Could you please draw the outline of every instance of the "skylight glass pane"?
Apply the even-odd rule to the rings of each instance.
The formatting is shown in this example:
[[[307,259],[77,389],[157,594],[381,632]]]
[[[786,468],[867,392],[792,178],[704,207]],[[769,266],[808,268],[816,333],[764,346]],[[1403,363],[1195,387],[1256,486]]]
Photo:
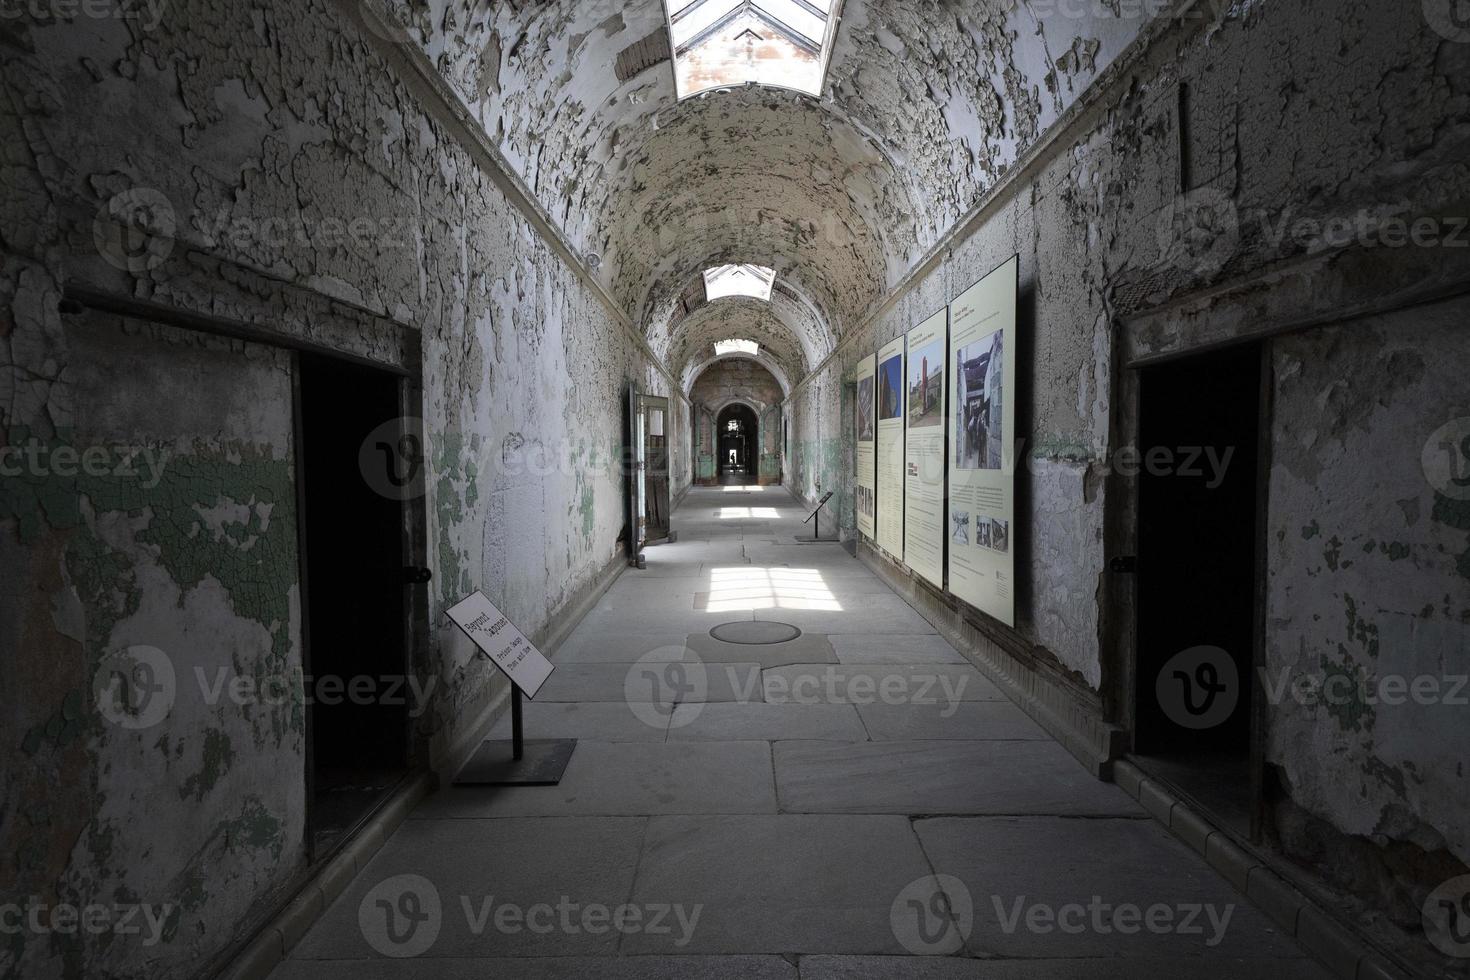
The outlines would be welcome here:
[[[742,0],[705,0],[707,1],[676,18],[673,24],[673,38],[676,48],[681,48],[693,38],[717,23],[742,4]]]
[[[842,6],[839,0],[666,0],[675,52],[675,72],[678,95],[681,99],[709,90],[753,83],[787,88],[820,96],[828,59],[828,32]]]
[[[752,265],[727,265],[708,270],[704,273],[707,299],[712,301],[717,299],[734,296],[746,296],[769,302],[775,275],[774,270],[764,267]]]
[[[820,46],[823,42],[825,34],[825,20],[811,13],[792,0],[757,0],[756,6],[770,15],[787,27],[793,29],[814,45]]]
[[[724,356],[730,354],[746,354],[752,356],[758,355],[760,349],[758,344],[752,341],[732,339],[715,343],[715,349],[717,356]]]

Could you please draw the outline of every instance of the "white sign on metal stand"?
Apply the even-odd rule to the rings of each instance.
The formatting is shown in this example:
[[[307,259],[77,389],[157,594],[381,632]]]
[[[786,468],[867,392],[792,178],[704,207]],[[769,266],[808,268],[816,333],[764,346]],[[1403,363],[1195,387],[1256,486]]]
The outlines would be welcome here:
[[[481,592],[477,591],[448,610],[449,617],[512,682],[512,749],[507,755],[504,742],[485,740],[454,780],[455,785],[554,785],[559,782],[576,746],[576,740],[524,740],[522,723],[522,696],[534,698],[555,668],[530,642]]]
[[[476,591],[448,610],[448,615],[470,638],[489,659],[497,665],[526,697],[533,699],[553,670],[553,666],[529,641],[488,599],[482,592]]]

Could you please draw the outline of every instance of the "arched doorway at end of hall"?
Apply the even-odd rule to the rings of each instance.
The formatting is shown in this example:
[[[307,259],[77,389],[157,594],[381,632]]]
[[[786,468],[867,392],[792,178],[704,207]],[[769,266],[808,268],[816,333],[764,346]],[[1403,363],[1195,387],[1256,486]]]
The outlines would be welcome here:
[[[716,455],[718,474],[722,482],[733,480],[754,482],[759,464],[759,425],[754,411],[745,405],[733,404],[722,410],[716,418],[717,451]]]

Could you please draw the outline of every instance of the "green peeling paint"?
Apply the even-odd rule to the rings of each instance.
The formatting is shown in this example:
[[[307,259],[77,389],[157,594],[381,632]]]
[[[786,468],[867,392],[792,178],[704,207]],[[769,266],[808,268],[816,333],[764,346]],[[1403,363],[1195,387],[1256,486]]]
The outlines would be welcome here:
[[[135,562],[154,561],[168,573],[180,591],[180,601],[208,578],[218,582],[234,614],[259,625],[271,636],[270,654],[239,666],[259,679],[283,675],[292,667],[291,594],[297,583],[298,565],[294,475],[291,462],[254,445],[234,442],[219,446],[198,440],[184,452],[167,443],[150,447],[160,465],[154,470],[138,465],[133,474],[89,473],[79,465],[71,475],[30,472],[4,481],[0,491],[0,517],[15,518],[24,543],[34,542],[48,531],[64,534],[64,562],[86,616],[85,643],[92,669],[113,651],[115,627],[139,609]],[[74,703],[70,712],[65,704],[40,732],[40,739],[70,740],[89,721]],[[273,713],[273,728],[277,740],[304,729],[304,706],[298,698],[289,711]],[[113,546],[97,530],[109,515],[122,515],[133,528],[128,545]],[[41,444],[48,459],[62,446],[80,454],[89,444],[69,432]],[[243,510],[243,517],[224,519],[211,527],[209,515],[230,507]],[[11,444],[31,443],[30,434],[21,429],[8,433]],[[38,736],[28,733],[23,745],[30,752],[39,749]]]
[[[275,817],[258,797],[252,796],[245,801],[239,816],[222,824],[226,848],[233,851],[243,847],[250,850],[269,849],[274,857],[279,858],[284,844],[281,821]]]
[[[205,732],[202,765],[200,771],[186,779],[180,790],[180,799],[187,799],[191,796],[200,801],[212,789],[227,770],[235,755],[228,737],[224,732],[217,729],[210,729]]]
[[[581,533],[585,544],[590,547],[592,543],[595,529],[595,494],[593,488],[587,485],[579,469],[578,481],[583,483],[580,496],[579,511],[582,523],[581,528]]]
[[[1366,689],[1366,681],[1353,667],[1350,661],[1344,664],[1335,663],[1324,656],[1321,660],[1324,691],[1333,691],[1334,697],[1324,699],[1324,706],[1343,732],[1364,731],[1371,726],[1373,718],[1373,708],[1364,701],[1363,693]],[[1347,651],[1339,645],[1339,655],[1347,658]]]
[[[1436,493],[1434,505],[1431,512],[1431,519],[1435,521],[1463,531],[1470,531],[1470,500],[1456,500]],[[1459,555],[1455,566],[1457,574],[1463,578],[1470,579],[1470,546]]]
[[[436,441],[435,471],[440,474],[435,487],[434,504],[438,535],[438,569],[435,578],[442,603],[448,605],[470,591],[468,571],[463,567],[461,554],[454,545],[452,531],[465,520],[466,509],[477,497],[472,479],[467,481],[468,491],[462,495],[456,485],[456,477],[475,468],[470,462],[464,462],[464,442],[461,433],[450,430],[439,434]]]

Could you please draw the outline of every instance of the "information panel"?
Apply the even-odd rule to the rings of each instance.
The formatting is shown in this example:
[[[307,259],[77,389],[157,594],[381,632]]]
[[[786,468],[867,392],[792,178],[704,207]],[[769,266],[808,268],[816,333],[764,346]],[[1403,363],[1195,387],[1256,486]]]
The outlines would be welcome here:
[[[476,591],[449,609],[448,614],[451,620],[468,635],[478,648],[516,684],[526,696],[533,699],[553,670],[553,666],[530,642],[489,600],[482,592]]]
[[[950,306],[949,403],[949,589],[953,594],[1009,626],[1015,626],[1013,532],[1014,528],[1015,356],[1019,259],[1015,256],[956,299]]]
[[[905,484],[904,533],[905,561],[912,571],[940,589],[944,588],[946,366],[948,314],[944,309],[909,332],[907,336]]]
[[[857,527],[860,533],[871,539],[875,537],[876,457],[876,356],[869,356],[859,363],[856,373],[857,390],[855,407],[856,445],[855,462],[856,470],[855,509]]]
[[[900,336],[879,350],[878,354],[877,381],[878,412],[876,458],[877,511],[875,540],[880,548],[891,556],[901,561],[904,555],[904,360],[905,337]]]

